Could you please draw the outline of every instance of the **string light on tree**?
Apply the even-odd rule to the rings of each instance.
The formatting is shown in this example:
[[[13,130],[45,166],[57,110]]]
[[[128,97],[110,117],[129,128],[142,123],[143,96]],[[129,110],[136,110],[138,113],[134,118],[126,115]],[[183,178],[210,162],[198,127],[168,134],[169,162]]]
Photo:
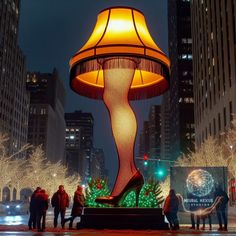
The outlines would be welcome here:
[[[110,192],[108,188],[107,181],[101,178],[91,178],[88,184],[88,186],[85,191],[86,193],[86,205],[90,207],[107,207],[107,206],[103,204],[99,204],[95,202],[95,199],[100,196],[108,195]]]

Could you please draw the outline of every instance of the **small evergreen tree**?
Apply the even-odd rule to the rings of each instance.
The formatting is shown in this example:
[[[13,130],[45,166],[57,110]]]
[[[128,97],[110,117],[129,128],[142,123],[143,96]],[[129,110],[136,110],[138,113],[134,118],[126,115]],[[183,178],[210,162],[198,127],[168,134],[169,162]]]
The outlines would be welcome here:
[[[103,196],[107,196],[111,193],[110,192],[108,188],[107,180],[101,179],[103,178],[97,177],[99,178],[91,178],[91,179],[88,184],[88,188],[86,188],[86,206],[93,207],[107,207],[107,205],[103,204],[99,204],[95,202],[95,199],[98,197]]]
[[[138,206],[140,207],[153,208],[157,208],[164,200],[163,196],[161,195],[162,193],[161,187],[160,186],[159,181],[155,181],[154,179],[149,179],[147,183],[143,185],[139,197],[139,201]],[[135,207],[136,205],[136,197],[134,191],[130,192],[124,200],[121,205],[123,207]]]

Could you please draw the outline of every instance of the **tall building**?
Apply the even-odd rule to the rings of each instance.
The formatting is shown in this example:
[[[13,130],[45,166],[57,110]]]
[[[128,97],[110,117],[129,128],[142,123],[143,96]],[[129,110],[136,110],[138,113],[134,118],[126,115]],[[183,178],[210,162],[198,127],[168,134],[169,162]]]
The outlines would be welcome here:
[[[96,178],[97,177],[106,178],[105,165],[105,158],[104,154],[103,149],[97,148],[93,148],[92,150],[91,167],[91,176]]]
[[[20,0],[15,0],[9,1],[5,0],[1,0],[0,3],[0,71],[0,132],[8,135],[9,139],[8,144],[8,150],[10,154],[14,153],[22,146],[27,143],[28,116],[29,102],[29,96],[26,90],[26,73],[25,58],[17,43],[19,20]]]
[[[150,107],[149,114],[149,157],[155,159],[160,159],[161,149],[161,107],[158,105],[153,105]]]
[[[193,41],[193,52],[194,92],[195,114],[196,138],[196,146],[198,147],[209,136],[219,137],[221,133],[227,130],[230,126],[232,115],[236,113],[236,27],[236,0],[219,1],[211,0],[193,0],[191,4]]]
[[[48,160],[52,162],[62,161],[64,159],[65,143],[65,129],[64,112],[65,94],[65,90],[63,84],[60,80],[56,69],[54,69],[52,73],[45,73],[33,72],[27,74],[27,89],[30,93],[30,107],[29,112],[28,135],[28,143],[36,146],[41,144]]]
[[[150,153],[149,152],[149,123],[148,121],[144,121],[143,123],[143,127],[140,134],[139,139],[139,156],[142,157],[146,154]]]
[[[161,125],[161,155],[160,155],[162,160],[171,160],[170,150],[171,148],[171,144],[170,139],[171,135],[170,124],[170,95],[168,90],[163,96],[162,102],[161,105],[161,116],[162,120]]]
[[[176,160],[181,154],[194,149],[195,136],[194,127],[194,114],[193,91],[192,55],[191,21],[190,12],[190,0],[168,0],[168,13],[169,55],[171,63],[171,71],[169,96],[170,106],[170,114],[168,114],[171,133],[170,134],[170,141],[171,145],[170,150],[170,155],[172,160]]]
[[[143,128],[140,134],[139,145],[139,154],[137,159],[136,160],[138,168],[141,170],[144,175],[145,178],[147,179],[151,177],[155,177],[155,173],[157,168],[159,164],[159,161],[161,158],[161,108],[159,105],[153,105],[150,107],[149,114],[149,119],[148,121],[144,121],[143,126]],[[147,157],[147,161],[145,161],[145,156]]]
[[[92,156],[93,144],[93,129],[94,121],[93,117],[91,113],[85,113],[81,111],[76,111],[72,113],[65,113],[66,131],[66,162],[68,167],[71,172],[78,172],[81,176],[82,180],[86,182],[91,175],[92,174],[91,169]]]

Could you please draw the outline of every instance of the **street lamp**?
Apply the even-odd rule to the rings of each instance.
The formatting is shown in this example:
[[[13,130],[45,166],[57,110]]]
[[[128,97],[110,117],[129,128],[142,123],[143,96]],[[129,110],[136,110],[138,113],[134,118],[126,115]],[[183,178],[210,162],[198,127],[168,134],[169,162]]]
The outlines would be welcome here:
[[[110,196],[97,199],[100,203],[108,203],[112,205],[117,205],[122,196],[135,187],[137,195],[144,182],[143,177],[137,169],[134,160],[134,146],[137,130],[137,123],[135,115],[129,103],[129,100],[145,99],[160,95],[168,89],[169,85],[169,78],[170,62],[168,58],[154,42],[148,30],[144,15],[138,10],[128,7],[111,7],[100,12],[94,29],[90,37],[86,43],[70,60],[70,84],[72,89],[79,94],[91,98],[103,100],[110,114],[112,130],[116,145],[119,161],[119,170],[114,187]]]

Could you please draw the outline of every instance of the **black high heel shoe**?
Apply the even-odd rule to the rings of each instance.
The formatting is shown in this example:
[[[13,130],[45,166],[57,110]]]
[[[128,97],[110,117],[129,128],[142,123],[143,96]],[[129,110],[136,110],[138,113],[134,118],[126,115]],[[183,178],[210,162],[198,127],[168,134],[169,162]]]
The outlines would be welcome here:
[[[97,203],[113,205],[114,206],[118,206],[119,204],[126,196],[130,191],[135,190],[136,198],[136,207],[138,206],[139,194],[144,183],[144,180],[142,175],[138,170],[129,181],[123,189],[119,195],[113,196],[108,196],[100,197],[96,198],[95,202]]]

